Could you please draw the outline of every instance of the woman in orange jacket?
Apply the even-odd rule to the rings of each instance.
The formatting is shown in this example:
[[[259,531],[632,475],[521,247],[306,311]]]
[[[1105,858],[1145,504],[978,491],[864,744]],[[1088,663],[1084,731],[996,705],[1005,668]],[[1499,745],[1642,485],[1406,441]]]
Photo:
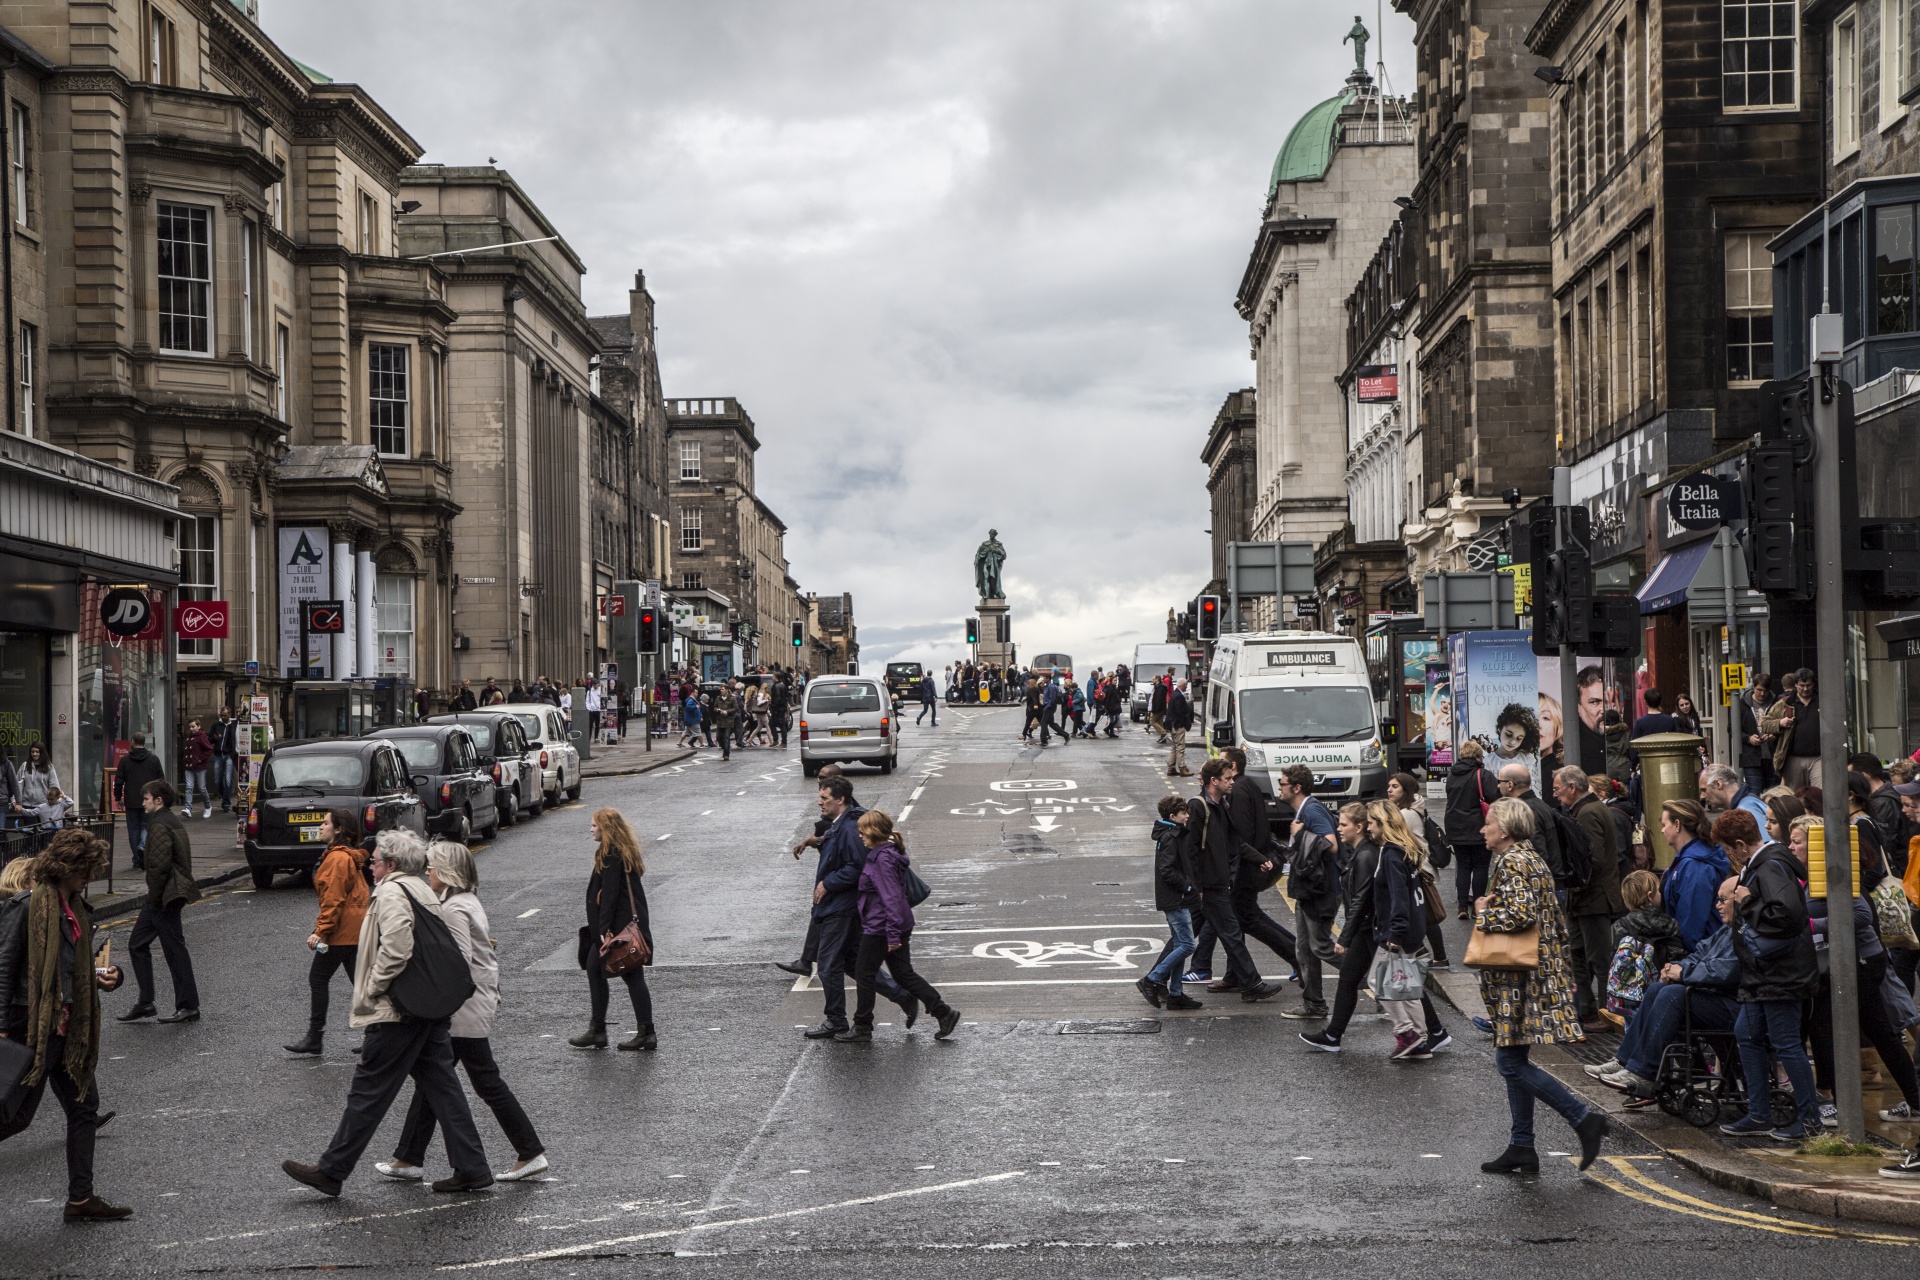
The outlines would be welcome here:
[[[347,808],[330,809],[321,825],[321,834],[328,846],[312,876],[318,902],[317,924],[306,942],[313,955],[309,973],[310,997],[310,1023],[304,1040],[283,1047],[291,1054],[320,1055],[329,1001],[329,986],[334,971],[345,968],[350,984],[355,971],[358,941],[370,899],[365,872],[368,855],[361,843],[362,829],[358,815]]]

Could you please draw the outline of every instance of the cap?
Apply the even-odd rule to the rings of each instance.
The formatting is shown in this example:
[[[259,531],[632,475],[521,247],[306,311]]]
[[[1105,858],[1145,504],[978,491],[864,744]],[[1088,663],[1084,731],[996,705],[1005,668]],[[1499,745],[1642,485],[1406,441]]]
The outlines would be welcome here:
[[[1911,782],[1907,783],[1893,784],[1893,790],[1898,794],[1904,797],[1911,797],[1920,796],[1920,782]]]

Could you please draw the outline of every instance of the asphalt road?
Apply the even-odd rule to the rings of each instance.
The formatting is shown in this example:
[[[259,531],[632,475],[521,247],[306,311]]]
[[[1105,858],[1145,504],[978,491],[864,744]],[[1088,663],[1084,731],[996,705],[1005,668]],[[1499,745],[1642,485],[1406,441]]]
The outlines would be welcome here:
[[[792,756],[757,750],[589,784],[584,800],[507,831],[478,858],[503,970],[495,1052],[542,1134],[555,1168],[547,1180],[450,1198],[373,1173],[399,1132],[398,1106],[340,1199],[328,1200],[284,1178],[279,1161],[317,1156],[337,1122],[352,1067],[341,982],[324,1060],[288,1058],[279,1047],[303,1027],[310,891],[226,889],[187,914],[206,1018],[194,1027],[108,1024],[101,1073],[104,1104],[120,1112],[98,1144],[101,1192],[137,1210],[126,1224],[64,1227],[61,1118],[50,1098],[35,1129],[0,1146],[0,1276],[136,1276],[358,1268],[374,1274],[917,1276],[1515,1275],[1837,1276],[1920,1262],[1908,1233],[1823,1223],[1744,1202],[1626,1145],[1586,1176],[1554,1157],[1537,1180],[1493,1180],[1477,1167],[1505,1144],[1505,1106],[1485,1042],[1449,1015],[1460,1042],[1428,1064],[1389,1065],[1385,1024],[1360,1020],[1339,1057],[1308,1052],[1274,1007],[1211,997],[1201,1012],[1156,1015],[1130,987],[1163,934],[1147,884],[1151,807],[1170,782],[1143,734],[1040,750],[1019,745],[1014,710],[943,711],[939,729],[906,727],[900,773],[855,773],[861,801],[905,816],[914,863],[934,888],[915,939],[917,963],[966,1015],[952,1043],[887,1024],[867,1047],[803,1041],[796,1026],[818,1020],[819,991],[770,967],[799,949],[812,870],[783,853],[811,820],[813,793]],[[585,1023],[586,989],[571,957],[590,857],[587,818],[602,803],[620,807],[644,835],[654,933],[657,1054],[577,1051],[564,1042]],[[497,1168],[513,1155],[483,1107],[480,1131]],[[1571,1133],[1543,1112],[1542,1152],[1571,1150]],[[627,1032],[617,987],[614,1034]]]

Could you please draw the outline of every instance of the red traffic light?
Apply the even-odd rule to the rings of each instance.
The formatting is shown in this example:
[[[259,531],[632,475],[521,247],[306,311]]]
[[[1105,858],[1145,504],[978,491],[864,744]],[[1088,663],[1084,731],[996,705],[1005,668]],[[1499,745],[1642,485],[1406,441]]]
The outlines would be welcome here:
[[[1203,613],[1212,614],[1217,610],[1217,601],[1211,598],[1204,598],[1201,605]]]

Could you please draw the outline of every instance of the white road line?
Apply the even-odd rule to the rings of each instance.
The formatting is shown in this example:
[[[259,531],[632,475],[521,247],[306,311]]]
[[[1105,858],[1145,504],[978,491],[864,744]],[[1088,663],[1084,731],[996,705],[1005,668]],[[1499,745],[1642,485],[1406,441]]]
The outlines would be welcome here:
[[[540,913],[542,909],[538,908],[533,908],[519,914],[516,918],[521,919],[526,919]]]
[[[942,929],[923,928],[915,931],[918,937],[997,933],[1004,934],[1038,934],[1048,932],[1166,928],[1165,920],[1148,923],[1116,923],[1074,926],[1014,924],[993,928]]]
[[[361,1223],[366,1221],[386,1219],[456,1208],[469,1207],[485,1202],[480,1198],[393,1212],[361,1215],[324,1221],[263,1229],[184,1241],[167,1242],[149,1246],[154,1249],[167,1249],[184,1246],[246,1239],[297,1231],[312,1230]]]
[[[663,841],[669,838],[672,833],[666,833],[657,837],[657,841]]]
[[[925,786],[923,783],[911,793],[909,798],[910,802],[918,800],[925,790]]]
[[[903,807],[898,817],[898,821],[904,822],[911,813],[914,805],[910,803]]]
[[[856,1198],[837,1202],[747,1217],[700,1223],[516,1256],[440,1266],[437,1270],[446,1271],[483,1268],[579,1255],[615,1246],[664,1238],[699,1231],[761,1223],[996,1183],[1025,1176],[1027,1171],[1019,1170]]]
[[[1133,985],[1139,980],[1134,977],[1110,979],[1007,980],[950,981],[941,980],[939,987],[1003,987],[1029,985],[1044,986],[1071,985]],[[809,992],[817,992],[823,989],[816,985],[798,985],[793,989]]]

